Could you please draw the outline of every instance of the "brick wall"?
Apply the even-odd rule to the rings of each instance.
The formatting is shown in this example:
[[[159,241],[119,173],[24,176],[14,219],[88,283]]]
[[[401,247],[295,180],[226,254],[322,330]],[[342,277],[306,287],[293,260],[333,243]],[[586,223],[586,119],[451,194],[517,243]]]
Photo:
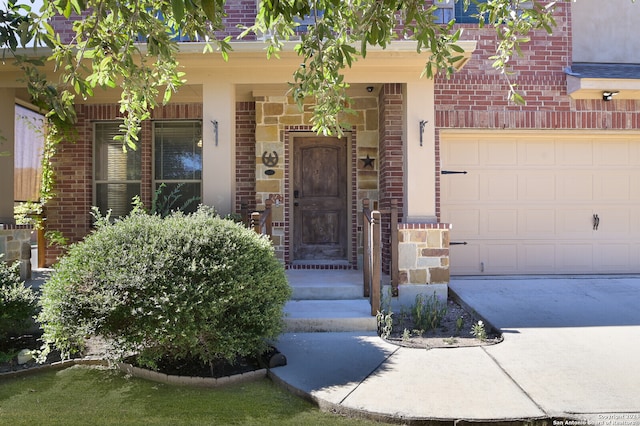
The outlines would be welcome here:
[[[243,28],[238,28],[238,25],[243,26],[249,26],[255,24],[255,17],[257,13],[257,0],[227,0],[225,6],[225,11],[227,15],[223,20],[225,27],[225,31],[216,32],[216,34],[220,39],[230,35],[235,40],[241,33]],[[255,40],[256,36],[252,34],[246,36],[243,40]]]
[[[215,32],[217,38],[222,39],[230,35],[234,40],[242,33],[243,29],[237,26],[249,26],[254,24],[257,11],[257,1],[253,0],[227,0],[225,4],[225,9],[226,15],[223,19],[223,23],[225,30]],[[78,15],[74,14],[68,19],[61,15],[57,15],[51,19],[51,24],[59,33],[63,42],[68,43],[72,41],[75,34],[73,27],[73,22],[79,19]],[[243,40],[255,40],[256,36],[252,34],[246,36]],[[89,15],[87,13],[82,15]]]
[[[380,209],[389,209],[391,205],[391,199],[398,200],[399,219],[401,222],[404,202],[403,139],[403,113],[403,93],[401,84],[388,83],[382,86],[379,96],[379,110],[380,178]],[[384,273],[389,273],[391,257],[389,243],[384,243],[382,248],[383,252],[382,264]],[[389,224],[389,215],[383,215],[382,238],[383,243],[390,241],[390,231],[396,227]]]
[[[236,188],[235,211],[239,213],[242,203],[246,203],[249,212],[256,210],[256,144],[255,139],[256,117],[255,118],[256,109],[255,102],[236,102],[236,149],[235,153],[236,165]]]
[[[617,100],[606,102],[599,100],[572,100],[567,94],[565,68],[572,63],[571,3],[557,2],[555,16],[557,25],[552,36],[541,30],[532,34],[530,42],[522,46],[523,55],[512,60],[514,75],[509,77],[526,100],[526,105],[515,105],[507,100],[508,86],[505,77],[492,68],[490,56],[494,54],[496,39],[493,29],[477,29],[472,25],[465,25],[463,39],[478,40],[477,49],[463,69],[448,80],[439,75],[435,80],[436,163],[438,173],[440,162],[439,153],[441,129],[453,128],[554,130],[559,129],[601,129],[636,130],[640,124],[637,112],[640,108],[640,102],[632,100]],[[437,179],[437,214],[440,215],[439,194],[439,173]]]
[[[495,53],[496,37],[493,29],[479,29],[470,24],[464,25],[463,39],[477,41],[477,49],[463,69],[448,80],[442,77],[436,78],[435,91],[436,126],[441,128],[452,127],[506,128],[521,127],[551,127],[551,123],[545,122],[550,113],[555,114],[571,110],[572,102],[566,95],[566,79],[563,69],[571,63],[570,4],[559,3],[556,12],[556,27],[552,36],[543,31],[537,31],[531,37],[531,41],[522,47],[522,55],[511,60],[513,75],[509,76],[528,102],[525,106],[515,105],[507,101],[508,87],[506,77],[493,69],[491,56]]]
[[[46,229],[60,231],[70,244],[79,241],[89,233],[91,226],[90,210],[93,203],[93,122],[103,120],[116,120],[120,115],[116,104],[89,104],[76,106],[78,120],[75,139],[62,142],[53,160],[53,166],[56,180],[55,187],[56,196],[46,204]],[[153,194],[152,181],[152,121],[147,121],[142,124],[140,139],[140,147],[142,156],[141,201],[150,207]],[[202,119],[202,104],[173,104],[152,111],[152,119]],[[58,246],[47,247],[46,264],[51,266],[64,251]]]

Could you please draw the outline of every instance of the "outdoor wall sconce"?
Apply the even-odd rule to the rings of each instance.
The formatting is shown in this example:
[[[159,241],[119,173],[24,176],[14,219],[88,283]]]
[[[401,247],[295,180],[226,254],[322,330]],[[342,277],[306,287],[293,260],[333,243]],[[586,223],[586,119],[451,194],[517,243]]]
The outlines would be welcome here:
[[[612,97],[616,95],[620,92],[618,91],[603,91],[602,94],[602,98],[604,102],[610,101],[614,98]]]
[[[429,122],[426,120],[422,120],[419,122],[420,130],[420,145],[422,148],[423,144],[423,137],[425,125]]]
[[[218,121],[216,120],[211,120],[211,124],[212,123],[215,136],[215,146],[218,146]]]

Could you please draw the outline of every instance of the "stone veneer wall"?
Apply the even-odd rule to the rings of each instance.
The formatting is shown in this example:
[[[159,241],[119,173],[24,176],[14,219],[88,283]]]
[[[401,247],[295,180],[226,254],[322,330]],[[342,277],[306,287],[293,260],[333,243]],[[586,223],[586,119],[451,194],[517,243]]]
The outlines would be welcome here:
[[[420,224],[402,223],[398,225],[399,240],[398,254],[399,284],[448,284],[450,276],[449,267],[449,224]]]
[[[6,225],[0,225],[0,254],[4,254],[2,261],[11,262],[20,261],[20,276],[23,281],[31,277],[31,236],[33,229],[31,225]]]
[[[277,256],[287,264],[291,261],[288,223],[287,196],[289,189],[289,173],[287,169],[290,137],[295,132],[311,132],[311,103],[306,104],[301,112],[292,97],[282,96],[255,96],[255,187],[256,209],[262,210],[267,199],[274,201],[273,216],[273,241]],[[378,142],[378,98],[373,94],[369,96],[353,96],[351,108],[355,111],[355,115],[345,115],[343,120],[351,125],[352,157],[351,167],[352,193],[352,212],[360,212],[362,204],[361,200],[365,198],[378,200],[378,173],[379,169]],[[361,220],[356,213],[352,233],[352,266],[356,266],[362,251],[361,238]],[[261,160],[264,153],[278,156],[278,164],[272,167],[265,166]],[[374,158],[373,168],[364,168],[364,157]],[[266,169],[272,169],[275,173],[269,176],[265,174]]]

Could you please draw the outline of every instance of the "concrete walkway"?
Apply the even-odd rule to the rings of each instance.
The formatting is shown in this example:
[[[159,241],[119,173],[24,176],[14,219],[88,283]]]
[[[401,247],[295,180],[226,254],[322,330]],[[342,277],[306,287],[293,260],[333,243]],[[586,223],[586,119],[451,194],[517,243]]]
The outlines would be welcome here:
[[[488,347],[423,350],[397,347],[384,342],[371,332],[315,333],[284,334],[276,346],[288,359],[288,365],[271,370],[272,377],[296,392],[313,400],[322,408],[381,420],[417,423],[449,424],[461,420],[498,423],[516,420],[577,419],[579,423],[563,422],[558,424],[578,424],[640,426],[640,277],[587,277],[569,278],[545,277],[524,279],[499,277],[476,279],[453,279],[450,287],[470,306],[504,333],[504,342]]]

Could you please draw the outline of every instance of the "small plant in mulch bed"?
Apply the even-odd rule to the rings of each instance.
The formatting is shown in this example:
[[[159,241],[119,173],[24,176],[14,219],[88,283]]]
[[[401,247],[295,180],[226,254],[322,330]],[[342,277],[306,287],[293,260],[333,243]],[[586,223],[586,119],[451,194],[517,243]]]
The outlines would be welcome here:
[[[447,312],[447,303],[440,300],[435,292],[430,296],[426,297],[422,294],[416,295],[415,302],[411,309],[412,316],[414,323],[419,330],[428,331],[439,327]]]
[[[471,333],[473,336],[481,341],[486,341],[487,337],[487,333],[485,329],[484,322],[480,320],[472,326]]]
[[[390,342],[401,346],[424,349],[462,347],[497,344],[503,340],[500,331],[487,326],[482,320],[478,320],[477,314],[468,312],[458,303],[452,299],[439,299],[435,293],[429,296],[419,294],[412,305],[401,307],[399,314],[395,315],[390,308],[391,295],[382,298],[381,310],[378,314],[378,334],[384,339]]]
[[[118,352],[110,355],[118,360],[135,353],[137,365],[155,369],[168,360],[175,364],[194,359],[208,366],[211,372],[220,360],[232,363],[241,357],[257,356],[268,349],[268,341],[278,336],[282,329],[282,311],[290,293],[283,266],[276,258],[270,240],[240,225],[221,218],[210,208],[201,208],[194,214],[173,213],[165,217],[144,213],[142,209],[134,209],[130,216],[113,221],[97,216],[96,230],[83,241],[71,247],[42,289],[42,311],[38,318],[43,327],[46,346],[60,349],[65,357],[83,351],[86,336],[98,336],[109,342]]]

